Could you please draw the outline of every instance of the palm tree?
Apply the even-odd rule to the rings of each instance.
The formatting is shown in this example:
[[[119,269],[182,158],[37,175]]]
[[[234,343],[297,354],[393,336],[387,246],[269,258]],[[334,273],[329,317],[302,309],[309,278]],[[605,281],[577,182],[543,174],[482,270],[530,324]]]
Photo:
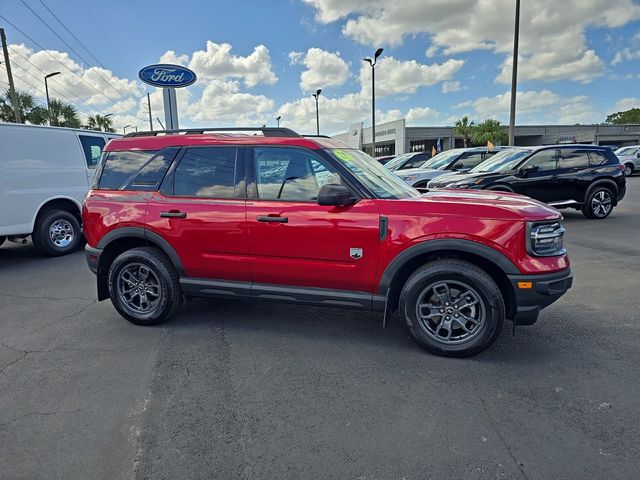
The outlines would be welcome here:
[[[459,135],[463,137],[464,147],[467,148],[469,139],[473,136],[475,125],[473,121],[469,122],[468,116],[464,116],[459,120],[455,124],[453,129],[454,133]]]
[[[93,115],[88,118],[87,128],[97,130],[108,132],[116,132],[112,127],[112,121],[109,116],[105,116],[98,114]]]
[[[484,145],[490,142],[497,145],[507,142],[508,136],[501,124],[498,120],[488,119],[475,127],[472,137],[473,143]]]
[[[36,104],[35,97],[26,91],[16,91],[22,123],[28,122],[32,124],[36,124],[41,125],[46,123],[46,117],[42,116],[43,107]],[[7,122],[15,122],[14,109],[9,89],[0,98],[0,120]]]
[[[57,99],[52,99],[49,104],[51,113],[51,125],[56,126],[75,128],[79,128],[81,124],[76,111],[74,107],[70,104]]]

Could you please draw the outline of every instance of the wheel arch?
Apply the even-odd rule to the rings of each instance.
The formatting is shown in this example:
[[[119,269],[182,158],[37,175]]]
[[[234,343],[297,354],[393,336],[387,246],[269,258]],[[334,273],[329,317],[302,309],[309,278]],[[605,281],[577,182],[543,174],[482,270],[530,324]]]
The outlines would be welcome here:
[[[452,239],[450,240],[431,240],[411,247],[397,255],[385,270],[380,280],[379,293],[384,296],[388,294],[387,307],[391,312],[397,309],[402,288],[411,274],[422,265],[432,260],[456,258],[467,261],[485,270],[499,286],[505,302],[507,318],[512,319],[516,316],[516,304],[515,293],[507,275],[512,275],[521,273],[512,261],[498,251],[484,245],[468,240]]]
[[[498,184],[492,185],[486,188],[485,190],[490,191],[496,191],[500,192],[500,191],[504,192],[515,193],[515,191],[510,186],[503,184]]]
[[[75,198],[67,196],[59,196],[61,197],[50,198],[40,203],[33,217],[31,227],[32,233],[40,218],[48,212],[56,209],[66,211],[74,215],[81,226],[82,222],[81,212],[82,208],[80,203]]]
[[[606,186],[612,191],[613,195],[613,199],[614,205],[617,205],[617,200],[619,188],[616,182],[612,179],[607,178],[603,178],[595,181],[589,186],[585,194],[583,201],[584,204],[588,201],[589,197],[595,188]]]
[[[108,274],[110,265],[116,257],[125,251],[133,248],[146,246],[157,248],[165,254],[175,269],[179,276],[185,276],[184,268],[177,254],[171,245],[159,235],[139,227],[123,227],[111,231],[104,236],[97,245],[97,249],[101,250],[97,268],[98,299],[103,300],[109,297],[108,288]]]

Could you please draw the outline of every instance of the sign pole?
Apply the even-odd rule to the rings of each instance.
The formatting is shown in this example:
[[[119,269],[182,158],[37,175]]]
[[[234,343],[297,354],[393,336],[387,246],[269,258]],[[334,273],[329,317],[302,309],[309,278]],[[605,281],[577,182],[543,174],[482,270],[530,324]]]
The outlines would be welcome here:
[[[170,87],[168,88],[163,88],[163,98],[165,118],[165,122],[167,130],[178,130],[179,128],[177,106],[176,95],[175,88]]]

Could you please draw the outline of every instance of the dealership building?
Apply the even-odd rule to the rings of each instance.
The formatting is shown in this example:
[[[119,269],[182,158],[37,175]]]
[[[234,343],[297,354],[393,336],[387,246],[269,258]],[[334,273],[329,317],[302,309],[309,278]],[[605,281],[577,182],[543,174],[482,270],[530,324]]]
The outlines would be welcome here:
[[[575,143],[619,146],[640,144],[640,125],[522,125],[515,128],[515,144],[521,146],[530,146],[550,144],[566,144]],[[376,149],[375,156],[388,155],[422,151],[446,150],[463,146],[463,139],[458,135],[454,135],[453,127],[438,126],[406,127],[405,118],[376,126]],[[371,127],[363,128],[362,122],[354,125],[346,132],[332,137],[370,153],[372,144]]]

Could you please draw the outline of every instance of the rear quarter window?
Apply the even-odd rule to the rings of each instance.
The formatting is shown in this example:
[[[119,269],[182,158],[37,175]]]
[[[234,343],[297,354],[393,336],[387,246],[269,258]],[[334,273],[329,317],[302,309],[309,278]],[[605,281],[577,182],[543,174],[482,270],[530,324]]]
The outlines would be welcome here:
[[[101,164],[97,188],[107,190],[154,190],[158,188],[179,148],[172,147],[157,151],[150,150],[120,151],[107,152]]]

